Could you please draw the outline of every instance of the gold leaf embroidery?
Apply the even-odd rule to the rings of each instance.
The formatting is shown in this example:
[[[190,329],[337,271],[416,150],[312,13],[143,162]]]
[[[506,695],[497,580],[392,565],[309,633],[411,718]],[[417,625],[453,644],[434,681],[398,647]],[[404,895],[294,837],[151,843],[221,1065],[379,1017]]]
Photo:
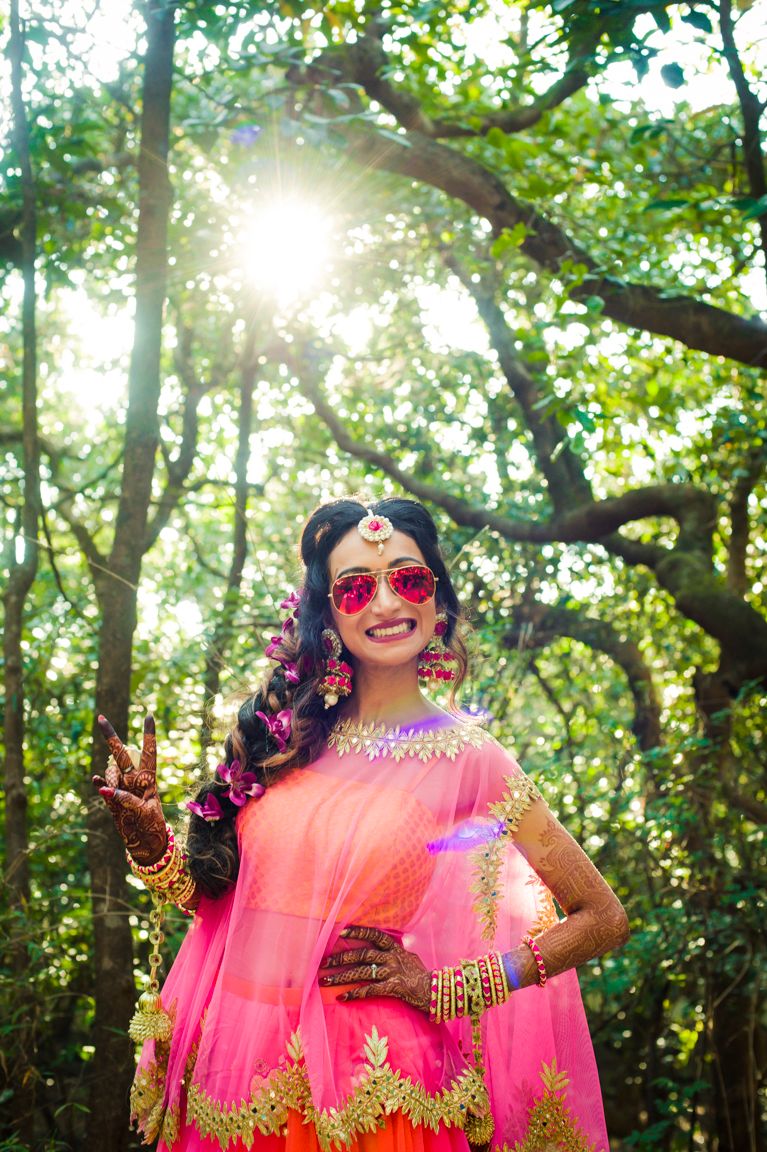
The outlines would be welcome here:
[[[528,928],[528,933],[534,937],[538,936],[547,929],[559,923],[559,918],[551,892],[541,878],[533,875],[528,882],[535,887],[536,917],[534,921]]]
[[[497,919],[497,887],[507,841],[517,830],[521,818],[534,801],[541,798],[538,788],[524,775],[505,777],[506,792],[499,801],[489,806],[489,813],[497,820],[499,827],[495,838],[472,852],[469,856],[476,873],[470,889],[476,896],[474,907],[482,928],[482,939],[492,940],[495,934]]]
[[[265,1085],[239,1104],[221,1104],[205,1092],[201,1085],[192,1083],[188,1091],[187,1116],[202,1136],[216,1139],[223,1151],[237,1139],[251,1149],[257,1130],[265,1135],[285,1133],[289,1110],[294,1110],[315,1127],[320,1147],[326,1152],[335,1147],[349,1147],[360,1132],[373,1132],[383,1124],[385,1116],[400,1110],[414,1126],[425,1124],[437,1132],[440,1124],[464,1128],[470,1114],[484,1115],[489,1106],[486,1088],[477,1072],[468,1068],[445,1090],[431,1097],[420,1084],[413,1082],[388,1064],[388,1040],[373,1027],[370,1034],[365,1036],[364,1052],[366,1063],[355,1088],[339,1109],[317,1110],[312,1101],[306,1068],[300,1056],[273,1072]],[[302,1053],[300,1034],[294,1033],[288,1047],[290,1053]]]
[[[590,1143],[564,1101],[569,1080],[565,1073],[557,1071],[555,1058],[550,1065],[542,1064],[540,1077],[544,1087],[543,1095],[534,1100],[529,1107],[527,1132],[523,1141],[515,1143],[512,1150],[506,1143],[498,1152],[596,1152],[596,1146]]]
[[[457,726],[427,730],[403,729],[399,727],[387,729],[385,725],[372,723],[366,725],[350,720],[344,720],[337,723],[328,735],[328,747],[335,748],[339,756],[349,753],[362,753],[372,760],[389,756],[398,762],[406,757],[416,758],[424,762],[435,756],[445,756],[453,761],[466,747],[480,747],[488,741],[496,742],[492,736],[476,724],[468,723]]]
[[[155,1045],[155,1060],[137,1071],[130,1092],[130,1109],[131,1121],[135,1121],[148,1143],[154,1141],[163,1129],[165,1114],[164,1101],[169,1044],[157,1041]]]
[[[543,1064],[540,1075],[541,1080],[546,1090],[552,1093],[565,1093],[569,1084],[569,1078],[566,1073],[557,1071],[556,1062],[556,1058],[553,1058],[550,1065]]]

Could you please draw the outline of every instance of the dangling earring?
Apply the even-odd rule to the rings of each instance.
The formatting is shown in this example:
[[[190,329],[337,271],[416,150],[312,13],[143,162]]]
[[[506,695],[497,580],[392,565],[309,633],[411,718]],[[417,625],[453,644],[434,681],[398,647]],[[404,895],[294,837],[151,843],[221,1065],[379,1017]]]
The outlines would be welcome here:
[[[322,678],[317,687],[317,694],[323,697],[325,709],[335,706],[338,702],[340,697],[345,697],[351,695],[353,670],[351,666],[341,659],[342,651],[342,644],[339,636],[331,627],[323,630],[321,638],[324,649],[327,654]]]
[[[456,659],[454,655],[446,646],[443,639],[448,627],[447,612],[441,611],[437,615],[434,633],[427,647],[419,654],[418,673],[419,678],[427,680],[435,679],[447,681],[452,681],[456,679]]]

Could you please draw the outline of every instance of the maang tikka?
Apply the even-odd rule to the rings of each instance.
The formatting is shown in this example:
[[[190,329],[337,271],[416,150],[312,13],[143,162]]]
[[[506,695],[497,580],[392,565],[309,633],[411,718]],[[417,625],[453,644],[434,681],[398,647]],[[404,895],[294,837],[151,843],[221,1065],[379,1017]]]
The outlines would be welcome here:
[[[367,515],[358,522],[357,528],[361,536],[366,540],[377,545],[377,550],[379,555],[383,554],[384,542],[391,537],[394,530],[392,522],[385,516],[373,513],[371,509],[367,509]]]
[[[427,680],[441,680],[449,682],[456,679],[456,669],[457,661],[454,653],[447,648],[443,638],[447,632],[448,620],[446,611],[440,611],[437,615],[434,633],[428,645],[421,652],[419,656],[418,671],[419,678]]]

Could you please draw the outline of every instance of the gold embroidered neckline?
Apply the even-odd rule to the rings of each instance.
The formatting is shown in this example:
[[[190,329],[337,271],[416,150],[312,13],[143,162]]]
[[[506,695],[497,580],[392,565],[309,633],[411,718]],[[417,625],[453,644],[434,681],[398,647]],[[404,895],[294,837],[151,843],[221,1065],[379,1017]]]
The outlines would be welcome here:
[[[397,761],[409,756],[424,761],[436,756],[445,756],[452,760],[467,747],[479,747],[494,739],[475,722],[467,722],[429,728],[416,726],[387,728],[385,724],[372,722],[367,724],[347,719],[338,721],[328,735],[327,746],[336,750],[339,756],[349,753],[362,753],[370,759],[389,757]]]

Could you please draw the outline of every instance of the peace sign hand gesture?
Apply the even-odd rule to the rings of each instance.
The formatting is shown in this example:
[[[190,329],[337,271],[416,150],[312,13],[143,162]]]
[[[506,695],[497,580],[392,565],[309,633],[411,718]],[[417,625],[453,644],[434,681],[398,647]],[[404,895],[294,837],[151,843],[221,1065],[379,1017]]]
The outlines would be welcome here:
[[[156,790],[156,741],[154,717],[150,713],[145,717],[142,747],[138,766],[135,765],[128,750],[118,737],[109,721],[103,716],[99,716],[97,722],[113,756],[103,776],[93,776],[93,782],[111,812],[117,829],[134,861],[144,866],[153,864],[161,858],[167,846],[167,835],[164,815]]]
[[[338,996],[339,1001],[352,1001],[381,996],[396,997],[428,1014],[431,994],[431,975],[417,955],[406,950],[393,936],[376,928],[350,925],[340,933],[341,937],[368,942],[372,947],[355,948],[336,952],[324,958],[322,968],[326,974],[320,976],[319,983],[324,986],[354,983],[358,986]]]

